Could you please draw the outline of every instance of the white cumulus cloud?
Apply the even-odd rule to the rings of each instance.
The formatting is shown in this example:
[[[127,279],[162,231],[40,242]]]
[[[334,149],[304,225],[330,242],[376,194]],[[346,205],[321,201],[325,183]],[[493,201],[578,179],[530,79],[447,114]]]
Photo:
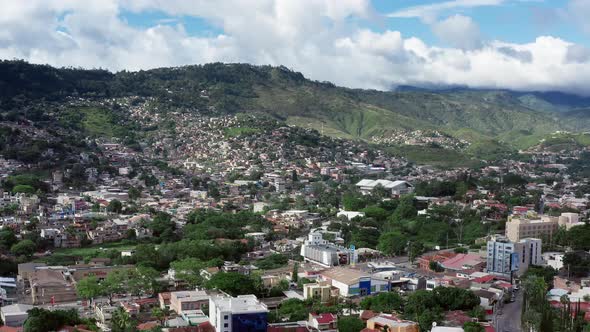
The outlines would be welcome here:
[[[478,25],[469,17],[460,14],[456,14],[432,25],[432,29],[435,35],[444,42],[454,47],[462,49],[473,49],[481,47],[481,34]]]
[[[417,38],[392,29],[381,31],[370,30],[362,23],[375,19],[376,14],[369,0],[304,0],[292,1],[270,0],[249,1],[241,0],[214,1],[202,0],[53,0],[1,1],[2,7],[0,14],[0,59],[21,58],[32,62],[63,66],[135,70],[212,62],[246,62],[256,64],[286,65],[315,80],[327,80],[343,86],[358,88],[388,89],[399,84],[456,84],[477,87],[570,91],[590,95],[590,57],[586,48],[555,37],[541,36],[530,42],[520,44],[494,40],[482,40],[477,24],[469,16],[451,15],[439,21],[439,11],[478,5],[492,5],[503,1],[481,0],[459,0],[443,2],[434,7],[418,7],[404,13],[420,16],[420,12],[438,13],[429,26],[444,43],[444,47],[432,46]],[[182,23],[184,17],[198,17],[214,27],[219,33],[203,36],[190,34]],[[171,18],[155,21],[146,28],[128,24],[124,14],[130,12],[137,15],[155,11],[164,13]],[[573,0],[571,6],[579,6],[580,0]]]

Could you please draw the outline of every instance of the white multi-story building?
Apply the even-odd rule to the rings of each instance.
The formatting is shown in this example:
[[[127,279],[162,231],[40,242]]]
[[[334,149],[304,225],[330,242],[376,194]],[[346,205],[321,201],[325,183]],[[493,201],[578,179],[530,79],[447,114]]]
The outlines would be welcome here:
[[[517,275],[521,275],[527,270],[530,265],[543,265],[543,260],[541,251],[542,243],[541,239],[529,238],[523,239],[518,242],[511,242],[508,238],[499,236],[487,242],[487,273],[509,276],[513,273]]]
[[[267,306],[259,301],[255,295],[242,295],[235,297],[211,297],[209,301],[209,319],[211,323],[215,328],[217,332],[250,331],[255,331],[266,332],[267,328],[267,318],[268,310]]]
[[[355,257],[353,249],[348,249],[338,245],[333,244],[323,239],[322,233],[317,231],[312,231],[308,236],[301,248],[301,255],[304,259],[306,261],[312,262],[323,266],[328,267],[353,263]]]

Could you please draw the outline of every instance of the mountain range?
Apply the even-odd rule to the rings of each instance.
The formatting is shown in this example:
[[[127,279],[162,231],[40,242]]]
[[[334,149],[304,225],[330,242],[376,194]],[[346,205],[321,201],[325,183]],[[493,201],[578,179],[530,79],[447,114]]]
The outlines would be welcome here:
[[[458,87],[434,89],[403,86],[391,91],[364,90],[339,87],[331,83],[314,81],[305,78],[302,74],[283,67],[215,63],[202,65],[156,69],[134,72],[123,71],[115,73],[99,69],[56,68],[46,65],[29,64],[23,61],[1,61],[0,66],[0,108],[5,119],[26,116],[23,111],[43,104],[46,111],[70,98],[79,97],[97,100],[131,96],[156,99],[158,112],[177,110],[217,114],[249,112],[265,114],[292,125],[314,128],[327,135],[353,139],[369,140],[374,137],[385,137],[399,131],[434,130],[472,143],[471,148],[475,154],[477,149],[522,149],[538,144],[540,140],[557,131],[590,132],[590,98],[558,92],[519,92],[507,90],[481,90]]]

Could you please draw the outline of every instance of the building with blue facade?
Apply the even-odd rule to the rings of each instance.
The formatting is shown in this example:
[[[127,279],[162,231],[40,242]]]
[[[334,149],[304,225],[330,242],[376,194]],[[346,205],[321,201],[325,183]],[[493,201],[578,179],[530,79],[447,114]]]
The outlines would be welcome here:
[[[215,328],[217,332],[231,332],[235,331],[256,332],[267,332],[267,323],[268,307],[259,301],[255,295],[242,295],[237,297],[211,297],[209,304],[209,320]]]
[[[487,259],[486,272],[493,274],[509,277],[513,275],[522,275],[532,265],[542,265],[543,261],[541,247],[542,249],[542,239],[526,238],[516,242],[511,242],[507,237],[497,236],[487,242]]]
[[[382,292],[388,292],[391,288],[391,284],[389,280],[376,277],[368,273],[363,272],[359,270],[343,267],[335,267],[321,272],[320,276],[322,280],[330,282],[332,287],[338,288],[340,296],[344,297],[359,296],[364,296]]]

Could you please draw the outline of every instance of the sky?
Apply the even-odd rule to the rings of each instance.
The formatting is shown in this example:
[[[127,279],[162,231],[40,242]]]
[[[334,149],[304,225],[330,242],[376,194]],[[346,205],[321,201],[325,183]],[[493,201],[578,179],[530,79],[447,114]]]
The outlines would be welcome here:
[[[135,70],[216,62],[237,62],[264,65],[282,65],[302,73],[308,78],[348,87],[388,90],[398,85],[439,86],[457,85],[481,88],[546,91],[553,90],[590,96],[590,0],[250,0],[0,0],[0,59],[18,59],[61,67],[104,68],[114,71]]]

